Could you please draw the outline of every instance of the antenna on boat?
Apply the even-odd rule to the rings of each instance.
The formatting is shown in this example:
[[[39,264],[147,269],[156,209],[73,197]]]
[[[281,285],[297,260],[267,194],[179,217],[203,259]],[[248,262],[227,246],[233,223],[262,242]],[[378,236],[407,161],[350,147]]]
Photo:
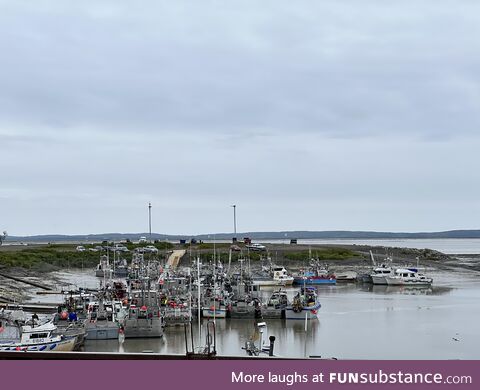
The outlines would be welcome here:
[[[232,250],[230,247],[229,254],[228,270],[228,272],[227,270],[228,274],[230,274],[231,263],[232,257]]]
[[[0,246],[1,246],[3,242],[6,238],[8,235],[7,231],[3,231],[3,233],[4,234],[0,235]]]
[[[197,310],[198,320],[199,343],[200,346],[201,342],[201,296],[200,275],[200,257],[201,256],[197,255],[197,271],[198,283],[197,281],[198,291],[197,290],[198,295],[197,306],[198,306]]]

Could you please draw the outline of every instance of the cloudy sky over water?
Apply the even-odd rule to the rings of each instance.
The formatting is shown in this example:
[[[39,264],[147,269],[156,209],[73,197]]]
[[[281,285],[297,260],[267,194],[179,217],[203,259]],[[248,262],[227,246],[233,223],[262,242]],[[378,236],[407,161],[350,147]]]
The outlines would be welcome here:
[[[238,230],[340,230],[430,231],[480,227],[480,2],[473,0],[442,0],[218,1],[0,1],[0,230],[6,229],[13,235],[57,233],[74,234],[147,231],[147,202],[153,203],[153,230],[162,233],[190,233],[227,232],[232,230],[232,204],[237,204]]]

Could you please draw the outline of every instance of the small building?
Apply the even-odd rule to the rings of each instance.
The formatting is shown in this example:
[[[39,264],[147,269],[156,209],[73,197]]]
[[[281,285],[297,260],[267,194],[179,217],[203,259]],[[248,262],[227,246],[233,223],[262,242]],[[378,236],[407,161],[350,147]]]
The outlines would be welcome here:
[[[296,245],[297,243],[297,239],[290,239],[290,244],[292,245]]]

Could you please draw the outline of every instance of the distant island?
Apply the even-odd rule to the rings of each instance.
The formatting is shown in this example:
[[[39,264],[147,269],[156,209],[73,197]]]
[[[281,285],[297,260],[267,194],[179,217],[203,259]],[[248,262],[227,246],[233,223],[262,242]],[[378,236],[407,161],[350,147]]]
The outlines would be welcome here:
[[[294,239],[438,239],[452,238],[455,239],[466,238],[471,239],[480,238],[480,230],[449,230],[451,231],[433,232],[385,232],[363,231],[290,231],[268,232],[245,232],[237,233],[237,239],[241,241],[244,237],[248,237],[254,240],[279,239],[287,240]],[[133,240],[138,240],[141,236],[149,237],[149,233],[109,233],[77,235],[61,235],[57,234],[45,235],[19,236],[7,236],[4,242],[66,242],[70,241],[79,242],[100,242],[104,240],[115,241],[119,241],[128,239]],[[167,240],[171,241],[195,239],[200,240],[231,240],[234,233],[216,233],[193,235],[176,235],[152,233],[152,239],[162,241]]]

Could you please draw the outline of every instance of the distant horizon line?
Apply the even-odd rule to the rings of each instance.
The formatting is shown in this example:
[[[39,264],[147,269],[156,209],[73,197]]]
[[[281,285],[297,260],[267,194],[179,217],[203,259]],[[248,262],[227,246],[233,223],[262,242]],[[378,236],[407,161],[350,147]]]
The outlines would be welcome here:
[[[398,232],[386,231],[364,230],[291,230],[269,231],[251,231],[237,232],[237,239],[250,236],[264,238],[280,239],[325,238],[380,238],[397,237],[402,236],[406,238],[416,236],[430,237],[435,236],[447,238],[480,238],[480,229],[452,229],[454,230],[430,231],[402,231]],[[143,236],[150,236],[149,232],[106,232],[102,233],[74,234],[51,233],[47,234],[13,235],[8,235],[4,241],[11,241],[17,239],[22,239],[59,238],[93,238],[117,236],[125,236],[124,238]],[[193,238],[230,238],[234,237],[234,233],[230,232],[191,234],[174,234],[151,232],[152,237]]]

